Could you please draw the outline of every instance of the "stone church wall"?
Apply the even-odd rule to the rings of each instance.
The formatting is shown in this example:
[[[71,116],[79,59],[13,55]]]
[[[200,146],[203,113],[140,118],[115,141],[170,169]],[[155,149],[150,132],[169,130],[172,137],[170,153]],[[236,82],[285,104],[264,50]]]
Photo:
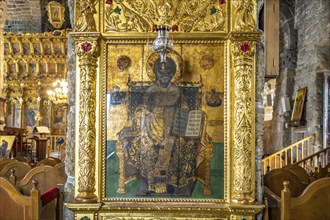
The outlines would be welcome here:
[[[54,1],[52,0],[6,0],[7,8],[7,20],[5,24],[5,31],[8,32],[36,33],[45,32],[51,32],[55,30],[62,29],[71,29],[68,1],[66,0],[55,0],[59,3],[65,8],[64,13],[65,18],[63,23],[61,27],[54,27],[50,24],[47,10],[46,10],[48,3]]]
[[[13,32],[34,33],[41,32],[41,6],[39,0],[7,0],[7,20],[5,26],[5,31],[9,32]]]
[[[322,130],[322,122],[323,114],[322,110],[323,106],[323,72],[317,69],[322,64],[326,58],[326,54],[323,53],[324,49],[328,52],[330,48],[329,41],[329,36],[327,26],[329,26],[330,16],[330,2],[325,0],[320,0],[318,1],[296,1],[295,27],[298,33],[297,52],[297,63],[296,74],[294,80],[295,84],[294,91],[296,91],[300,88],[307,86],[307,92],[306,113],[305,118],[307,122],[307,128],[305,132],[305,136],[314,133],[320,133]],[[320,42],[327,36],[328,40],[328,45],[320,45]],[[299,135],[295,135],[296,129],[293,129],[293,140],[299,138]],[[317,136],[321,139],[321,134]],[[329,66],[324,68],[329,69]],[[329,60],[329,54],[327,56]]]
[[[272,135],[271,146],[272,150],[263,152],[268,154],[279,150],[311,134],[317,134],[317,143],[322,142],[323,97],[323,76],[325,71],[329,71],[330,44],[329,40],[330,18],[330,2],[326,0],[312,1],[305,1],[301,0],[297,1],[289,0],[281,1],[280,10],[280,72],[277,78],[276,91],[274,102],[273,122],[271,131]],[[293,127],[289,126],[295,95],[297,90],[307,86],[307,92],[304,118],[307,122],[305,126]],[[282,108],[280,100],[287,97],[291,100],[291,111],[285,113]]]

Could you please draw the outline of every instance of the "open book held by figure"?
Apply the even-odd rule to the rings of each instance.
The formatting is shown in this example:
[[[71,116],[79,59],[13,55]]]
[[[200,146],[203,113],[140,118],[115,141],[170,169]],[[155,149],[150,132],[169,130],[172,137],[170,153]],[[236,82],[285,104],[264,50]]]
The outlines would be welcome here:
[[[173,134],[185,137],[198,138],[201,136],[202,132],[204,116],[202,111],[200,110],[190,110],[178,108],[177,107],[174,117],[173,127],[172,132]]]

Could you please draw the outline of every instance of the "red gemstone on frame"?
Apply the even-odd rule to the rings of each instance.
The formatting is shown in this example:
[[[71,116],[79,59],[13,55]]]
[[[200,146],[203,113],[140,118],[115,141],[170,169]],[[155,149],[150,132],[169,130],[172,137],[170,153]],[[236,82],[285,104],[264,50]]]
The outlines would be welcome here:
[[[250,50],[250,45],[249,44],[245,42],[246,43],[241,44],[240,49],[244,52],[246,52]]]
[[[106,0],[106,4],[112,4],[113,2],[113,0]]]
[[[84,52],[87,52],[91,50],[92,49],[92,45],[89,43],[86,42],[82,44],[81,47]]]

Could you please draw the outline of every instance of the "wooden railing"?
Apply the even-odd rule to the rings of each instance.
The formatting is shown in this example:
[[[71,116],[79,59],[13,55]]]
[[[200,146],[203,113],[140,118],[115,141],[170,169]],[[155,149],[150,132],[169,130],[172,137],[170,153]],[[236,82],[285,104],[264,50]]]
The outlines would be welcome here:
[[[310,156],[314,153],[312,148],[314,143],[315,138],[315,134],[312,135],[307,137],[281,150],[267,157],[262,160],[263,162],[264,174],[271,170],[279,168],[281,168],[286,165],[292,164],[302,160]]]
[[[318,166],[319,165],[323,166],[327,165],[327,152],[328,154],[330,150],[330,146],[326,148],[325,148],[320,151],[309,156],[301,160],[296,162],[295,164],[297,164],[305,168],[307,167],[311,167],[314,168]]]

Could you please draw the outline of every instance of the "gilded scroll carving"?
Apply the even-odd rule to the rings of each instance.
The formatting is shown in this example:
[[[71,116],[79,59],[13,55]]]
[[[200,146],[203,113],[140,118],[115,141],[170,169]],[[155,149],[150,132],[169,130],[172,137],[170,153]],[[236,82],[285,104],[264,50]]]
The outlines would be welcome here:
[[[233,0],[233,4],[235,7],[235,16],[233,16],[234,20],[234,30],[237,31],[242,31],[247,32],[256,30],[256,26],[255,15],[256,5],[254,0]]]
[[[79,111],[79,151],[78,155],[79,161],[78,191],[79,193],[76,199],[79,202],[96,202],[95,189],[95,145],[96,131],[95,124],[96,118],[95,114],[96,108],[96,70],[98,66],[97,61],[100,51],[97,37],[91,38],[86,37],[85,40],[80,39],[76,41],[76,50],[79,58],[80,78],[80,91],[79,102],[80,106]]]
[[[77,8],[76,15],[77,18],[75,27],[77,32],[91,32],[96,31],[96,24],[95,20],[94,15],[97,12],[95,7],[98,2],[98,0],[88,0],[86,1],[76,1],[76,10]]]
[[[167,23],[171,26],[176,25],[171,29],[181,32],[204,32],[225,31],[226,17],[227,12],[226,11],[225,2],[219,1],[196,0],[188,1],[168,1],[165,3],[161,0],[136,1],[128,0],[124,1],[120,0],[115,0],[113,1],[106,1],[105,12],[105,30],[118,32],[127,31],[147,32],[152,30],[153,25],[158,25]]]
[[[254,141],[253,136],[253,105],[252,101],[253,89],[253,61],[255,50],[255,48],[250,46],[252,43],[233,42],[232,47],[232,53],[234,61],[235,81],[234,123],[234,167],[235,171],[234,178],[234,202],[245,203],[253,202],[253,198],[250,195],[252,191],[252,165],[251,160],[252,152],[251,147]]]

